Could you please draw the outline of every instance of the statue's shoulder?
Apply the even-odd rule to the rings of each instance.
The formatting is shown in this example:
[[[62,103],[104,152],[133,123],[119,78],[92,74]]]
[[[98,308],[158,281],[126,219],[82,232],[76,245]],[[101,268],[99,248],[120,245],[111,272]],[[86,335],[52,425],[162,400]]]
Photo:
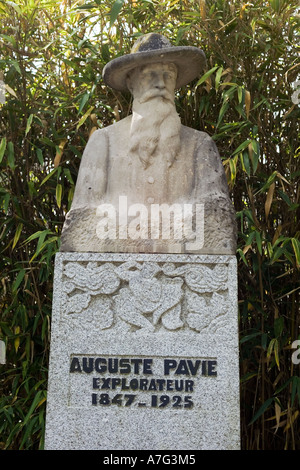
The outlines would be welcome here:
[[[184,138],[191,138],[196,139],[196,140],[201,142],[208,141],[208,142],[212,141],[212,139],[209,135],[209,134],[203,131],[198,130],[193,128],[183,125],[181,126],[182,132],[182,134]]]
[[[89,140],[89,142],[94,142],[101,141],[108,138],[110,139],[114,137],[116,135],[120,135],[120,133],[122,133],[126,132],[130,129],[131,117],[132,116],[129,116],[125,118],[112,124],[94,131]]]
[[[216,144],[215,143],[211,136],[207,133],[193,128],[182,125],[181,133],[182,137],[183,140],[187,142],[194,142],[194,144],[195,148],[200,149],[204,151],[209,149],[215,151],[213,152],[217,152]]]
[[[101,129],[99,130],[103,131],[109,135],[118,134],[121,132],[125,132],[129,130],[131,125],[132,115],[130,115],[108,126]]]

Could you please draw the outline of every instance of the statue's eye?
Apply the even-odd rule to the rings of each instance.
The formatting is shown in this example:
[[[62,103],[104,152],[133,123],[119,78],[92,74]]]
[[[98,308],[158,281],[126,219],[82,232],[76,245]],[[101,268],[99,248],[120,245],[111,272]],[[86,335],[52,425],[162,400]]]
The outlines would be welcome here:
[[[165,72],[164,75],[164,79],[167,80],[174,80],[176,75],[171,71],[167,71],[169,72]]]

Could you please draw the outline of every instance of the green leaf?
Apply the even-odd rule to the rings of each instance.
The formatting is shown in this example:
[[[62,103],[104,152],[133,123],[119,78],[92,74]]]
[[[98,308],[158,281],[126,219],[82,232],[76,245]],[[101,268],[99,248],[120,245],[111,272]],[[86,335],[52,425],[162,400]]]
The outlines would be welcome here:
[[[215,84],[216,91],[219,87],[220,81],[223,70],[223,67],[219,67],[216,73]]]
[[[275,394],[277,395],[283,390],[293,381],[293,377],[290,377],[286,382],[277,388],[276,389]]]
[[[292,406],[293,406],[295,399],[296,395],[298,395],[298,401],[300,401],[300,377],[294,376],[292,378],[292,387],[291,402]]]
[[[240,256],[243,261],[248,268],[248,264],[244,254],[242,250],[240,249],[238,249],[237,252]]]
[[[245,151],[240,153],[241,163],[242,161],[242,167],[243,169],[247,174],[249,177],[251,172],[250,170],[249,154]]]
[[[3,333],[8,337],[14,336],[14,334],[11,330],[10,327],[12,326],[6,322],[0,322],[0,327]]]
[[[32,122],[33,118],[34,115],[32,114],[30,114],[29,118],[27,120],[26,128],[25,133],[25,135],[26,137],[31,127]]]
[[[57,184],[56,189],[56,198],[57,204],[60,209],[61,206],[62,190],[62,186],[61,184]]]
[[[292,204],[290,199],[287,194],[283,191],[282,192],[279,188],[278,191],[278,192],[282,198],[287,204],[289,206],[293,205]]]
[[[12,47],[16,47],[16,40],[14,36],[10,36],[5,34],[0,34],[0,37],[6,40],[7,41],[8,41],[14,46]]]
[[[262,255],[262,243],[261,236],[260,232],[257,232],[256,230],[255,235],[257,245],[260,255]]]
[[[38,244],[37,245],[36,253],[37,255],[40,251],[41,247],[44,242],[46,236],[50,233],[51,233],[49,229],[48,230],[42,231],[39,236]]]
[[[253,140],[251,140],[250,145],[251,146],[253,151],[251,152],[250,157],[252,161],[253,173],[254,174],[255,174],[257,169],[259,158],[259,145],[257,141]]]
[[[278,12],[279,12],[281,5],[281,0],[270,0],[270,4],[275,11]]]
[[[7,158],[9,167],[13,170],[15,169],[15,163],[14,150],[14,146],[12,142],[8,142],[7,146],[8,154]]]
[[[178,45],[179,45],[180,42],[182,38],[186,31],[187,31],[191,28],[189,26],[187,27],[180,27],[178,30],[175,42],[176,47]]]
[[[229,164],[231,175],[231,182],[234,183],[236,178],[236,170],[237,160],[238,156],[235,157],[229,160]]]
[[[52,176],[53,176],[56,171],[58,171],[58,169],[59,167],[54,169],[42,180],[44,181],[42,181],[40,186],[41,186]]]
[[[0,164],[2,160],[5,152],[6,146],[6,137],[3,137],[1,141],[0,148]]]
[[[86,113],[82,116],[77,125],[76,129],[77,131],[80,127],[86,120],[93,110],[94,108],[94,106],[91,106]]]
[[[239,103],[242,103],[243,97],[243,89],[242,87],[238,87],[237,90],[238,95],[238,99]]]
[[[296,264],[297,268],[300,268],[300,243],[298,239],[294,238],[291,239],[291,240],[295,255],[296,259]]]
[[[268,339],[268,334],[266,333],[262,333],[261,341],[261,345],[264,351],[265,349],[266,351]]]
[[[110,56],[109,45],[110,44],[104,43],[101,48],[101,55],[104,62],[105,63],[106,63],[110,60]]]
[[[14,282],[12,286],[12,291],[15,292],[16,292],[18,288],[23,280],[25,275],[25,269],[21,269],[18,274],[15,281]]]
[[[23,424],[25,426],[29,420],[29,418],[30,420],[35,409],[38,405],[41,400],[42,395],[43,397],[44,392],[43,390],[39,390],[36,394],[31,405],[29,410],[26,416],[25,417]]]
[[[112,26],[117,18],[124,3],[124,0],[116,0],[112,7],[110,15],[110,26]]]
[[[9,0],[6,0],[7,5],[9,5],[13,8],[14,8],[17,13],[21,16],[22,16],[22,11],[18,5],[14,2]]]
[[[275,261],[279,260],[279,259],[284,252],[285,252],[285,248],[283,247],[278,247],[277,249],[273,251],[273,255],[271,260],[271,264],[275,263]]]
[[[36,154],[40,164],[43,165],[44,163],[43,154],[41,149],[39,148],[36,149]]]
[[[78,113],[79,114],[80,114],[85,105],[89,99],[90,95],[90,93],[88,92],[84,94],[80,102]]]
[[[238,148],[233,152],[232,156],[233,156],[246,149],[251,142],[251,139],[248,139],[238,146]]]
[[[274,350],[275,359],[278,369],[280,369],[279,358],[279,343],[277,338],[273,338],[270,342],[267,353],[267,358],[270,358],[273,351]]]
[[[10,61],[17,72],[21,75],[22,75],[22,73],[18,62],[16,61],[18,60],[11,59]]]
[[[218,118],[218,121],[216,127],[218,128],[220,125],[224,116],[227,111],[229,107],[229,102],[226,98],[223,103],[220,110]]]
[[[43,231],[39,231],[35,233],[27,238],[24,242],[24,244],[26,244],[35,239],[36,238],[38,238]]]
[[[23,227],[23,223],[19,223],[16,230],[13,242],[12,249],[14,249],[20,237]]]
[[[274,320],[274,333],[277,339],[281,334],[282,334],[284,325],[284,319],[283,317],[279,317]]]
[[[241,377],[241,384],[243,384],[248,381],[252,379],[252,378],[257,376],[257,372],[253,372],[251,373],[245,374],[245,375]]]
[[[6,215],[8,213],[9,205],[11,199],[11,195],[8,193],[6,193],[3,199],[3,210]]]
[[[245,242],[245,246],[251,245],[255,237],[256,232],[251,232],[248,236]]]
[[[249,335],[244,336],[240,341],[240,344],[242,344],[258,336],[261,336],[261,332],[257,332],[253,333]]]
[[[197,87],[202,84],[202,83],[206,81],[205,80],[211,76],[213,72],[219,68],[220,67],[216,66],[214,67],[204,74],[199,80],[196,85],[196,87]]]
[[[263,413],[267,410],[274,400],[274,398],[273,397],[269,397],[259,409],[257,413],[256,413],[252,419],[249,424],[249,426],[253,424]]]
[[[71,184],[72,185],[74,185],[74,181],[71,175],[71,173],[69,169],[67,168],[66,167],[63,171],[63,173],[67,179]]]

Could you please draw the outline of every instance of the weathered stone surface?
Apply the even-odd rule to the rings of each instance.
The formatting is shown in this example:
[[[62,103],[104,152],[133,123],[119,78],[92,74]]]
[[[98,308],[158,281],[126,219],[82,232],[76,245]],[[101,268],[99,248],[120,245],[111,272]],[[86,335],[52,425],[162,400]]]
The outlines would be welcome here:
[[[174,47],[167,38],[159,34],[151,33],[142,36],[137,39],[132,48],[131,53],[112,60],[104,67],[103,76],[105,83],[112,88],[121,91],[127,90],[127,80],[128,72],[137,67],[147,64],[152,64],[160,62],[175,64],[177,69],[177,74],[175,87],[179,88],[185,85],[199,76],[206,63],[205,54],[201,49],[189,46],[180,46]]]
[[[156,450],[239,449],[239,387],[236,260],[234,256],[145,254],[59,253],[56,258],[46,430],[46,449],[143,449]]]
[[[159,35],[151,35],[140,40],[131,54],[116,59],[105,66],[103,78],[110,86],[129,89],[133,96],[132,115],[92,134],[83,154],[71,209],[66,218],[61,239],[61,251],[90,252],[196,253],[211,254],[236,254],[236,229],[234,208],[230,198],[223,166],[216,146],[208,134],[182,125],[174,105],[174,94],[175,88],[198,76],[205,62],[203,52],[193,47],[172,47],[165,38]],[[163,215],[160,222],[154,220],[156,211],[163,212],[164,207],[171,211],[176,205],[175,218]],[[172,227],[171,234],[165,234],[162,225],[169,221]]]
[[[228,188],[219,154],[213,141],[204,133],[181,126],[181,153],[170,168],[166,159],[158,157],[154,164],[145,169],[140,161],[136,161],[135,157],[129,156],[129,142],[127,137],[130,133],[131,117],[112,126],[95,132],[90,139],[82,160],[71,211],[67,216],[62,235],[62,251],[120,252],[177,253],[234,254],[236,249],[236,227],[234,210],[228,194]],[[181,225],[184,233],[183,205],[190,205],[193,211],[202,204],[204,213],[196,220],[192,238],[181,237],[177,240],[172,233],[163,240],[161,228],[159,232],[159,240],[151,235],[151,209],[157,206],[170,208],[175,204],[182,208]],[[103,213],[96,210],[100,205],[108,203],[116,210],[116,228],[111,235],[104,238],[98,237],[98,227],[103,219]],[[141,225],[141,216],[138,210],[142,204],[147,211],[148,228],[145,234],[136,230],[136,236],[130,236],[129,230],[130,224]],[[120,218],[125,219],[126,235],[119,236]],[[204,231],[204,244],[197,243],[201,236],[202,223]],[[130,208],[137,208],[130,215]],[[163,221],[168,222],[168,214]]]

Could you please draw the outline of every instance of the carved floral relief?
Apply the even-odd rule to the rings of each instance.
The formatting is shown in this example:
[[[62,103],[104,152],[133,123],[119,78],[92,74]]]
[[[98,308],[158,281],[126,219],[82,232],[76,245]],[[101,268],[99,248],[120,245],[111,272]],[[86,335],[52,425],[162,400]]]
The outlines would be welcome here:
[[[191,329],[197,332],[201,332],[206,329],[213,331],[226,323],[226,314],[228,310],[228,264],[196,264],[192,263],[178,264],[166,262],[150,262],[146,261],[136,262],[69,262],[64,263],[63,278],[63,291],[64,295],[63,310],[65,315],[79,318],[83,315],[92,315],[97,327],[101,330],[116,327],[120,322],[129,325],[131,331],[144,330],[155,332],[161,329],[172,331]]]

